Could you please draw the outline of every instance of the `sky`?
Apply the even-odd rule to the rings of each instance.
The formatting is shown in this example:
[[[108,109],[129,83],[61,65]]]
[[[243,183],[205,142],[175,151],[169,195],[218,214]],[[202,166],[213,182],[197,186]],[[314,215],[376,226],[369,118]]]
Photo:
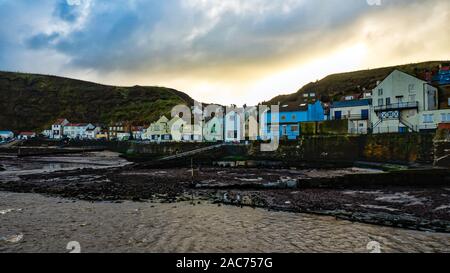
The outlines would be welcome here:
[[[327,74],[424,61],[450,59],[450,0],[156,0],[0,0],[0,70],[50,74],[121,86],[146,85],[171,87],[187,93],[198,101],[225,104],[250,105],[270,99],[280,94],[293,93],[309,82],[324,78]]]

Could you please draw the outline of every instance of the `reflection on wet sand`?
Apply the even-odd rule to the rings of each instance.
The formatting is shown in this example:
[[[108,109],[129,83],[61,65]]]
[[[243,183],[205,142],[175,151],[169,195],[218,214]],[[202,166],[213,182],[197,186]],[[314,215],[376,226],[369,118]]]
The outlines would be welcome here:
[[[119,157],[119,154],[105,151],[103,152],[89,152],[82,154],[75,154],[52,156],[43,156],[19,158],[15,156],[4,154],[0,154],[0,167],[4,169],[0,173],[0,178],[4,180],[18,180],[20,175],[28,175],[33,174],[48,173],[65,170],[71,170],[88,168],[99,169],[123,166],[129,164],[129,162]]]

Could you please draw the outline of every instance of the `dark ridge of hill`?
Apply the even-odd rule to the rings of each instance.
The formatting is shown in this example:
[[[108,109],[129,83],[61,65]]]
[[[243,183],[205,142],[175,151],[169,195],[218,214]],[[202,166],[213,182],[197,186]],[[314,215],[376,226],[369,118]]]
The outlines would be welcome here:
[[[158,119],[163,114],[169,115],[173,106],[180,104],[193,105],[193,99],[185,93],[170,88],[137,86],[131,87],[120,87],[104,85],[61,77],[34,74],[7,72],[0,72],[0,129],[19,130],[40,130],[46,128],[57,118],[66,118],[73,122],[86,122],[107,124],[111,122],[128,121],[137,124],[147,124]]]
[[[335,74],[330,75],[318,81],[309,83],[304,86],[295,93],[291,94],[278,96],[262,104],[281,104],[298,105],[304,103],[305,101],[303,94],[311,92],[315,92],[318,98],[325,102],[340,100],[343,96],[356,94],[364,92],[364,90],[371,90],[376,87],[378,81],[382,81],[386,77],[394,70],[397,69],[420,78],[422,73],[425,71],[436,71],[437,67],[442,63],[447,63],[450,61],[431,61],[429,62],[417,63],[365,70]]]

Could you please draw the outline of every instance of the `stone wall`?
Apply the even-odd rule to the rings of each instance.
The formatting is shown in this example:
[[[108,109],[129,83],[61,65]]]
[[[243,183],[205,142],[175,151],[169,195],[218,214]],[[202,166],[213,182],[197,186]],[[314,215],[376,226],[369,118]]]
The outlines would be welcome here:
[[[445,156],[450,149],[450,143],[432,134],[388,134],[355,136],[349,135],[303,135],[296,141],[281,141],[278,149],[273,152],[261,152],[260,148],[261,142],[252,142],[247,145],[227,145],[215,150],[193,157],[198,160],[209,162],[216,160],[243,160],[276,161],[281,162],[285,165],[293,166],[309,164],[322,165],[328,164],[337,165],[350,165],[357,161],[409,164],[417,163],[424,164],[433,164],[436,158]],[[126,142],[100,142],[96,141],[84,142],[72,142],[65,145],[73,147],[102,146],[109,150],[121,153],[130,160],[137,161],[147,161],[205,147],[215,143],[164,143]],[[450,166],[449,158],[439,163]]]
[[[274,152],[260,152],[259,147],[260,143],[255,143],[250,146],[248,155],[253,159],[265,159],[278,160],[290,162],[331,162],[342,163],[360,161],[365,161],[387,163],[396,163],[409,164],[413,163],[430,164],[434,163],[434,151],[433,134],[388,134],[384,135],[371,135],[351,136],[347,135],[325,136],[301,136],[298,141],[281,142],[278,150]]]

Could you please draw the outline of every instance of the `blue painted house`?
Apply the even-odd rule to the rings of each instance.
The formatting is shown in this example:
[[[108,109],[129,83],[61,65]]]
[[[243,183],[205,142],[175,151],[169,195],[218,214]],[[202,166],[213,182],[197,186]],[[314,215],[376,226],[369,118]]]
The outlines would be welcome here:
[[[445,85],[450,84],[450,71],[448,67],[444,68],[446,69],[441,69],[433,78],[433,82],[437,83],[439,85]]]
[[[321,102],[317,101],[317,103],[300,106],[290,106],[288,105],[280,106],[280,111],[278,115],[274,117],[279,123],[279,130],[280,138],[286,138],[289,140],[295,140],[300,136],[301,132],[300,127],[300,123],[305,122],[321,121],[325,120],[324,109]],[[271,137],[271,122],[272,116],[270,112],[266,112],[266,121],[267,123],[266,130],[263,130],[268,134],[263,138],[268,139],[272,138]]]

